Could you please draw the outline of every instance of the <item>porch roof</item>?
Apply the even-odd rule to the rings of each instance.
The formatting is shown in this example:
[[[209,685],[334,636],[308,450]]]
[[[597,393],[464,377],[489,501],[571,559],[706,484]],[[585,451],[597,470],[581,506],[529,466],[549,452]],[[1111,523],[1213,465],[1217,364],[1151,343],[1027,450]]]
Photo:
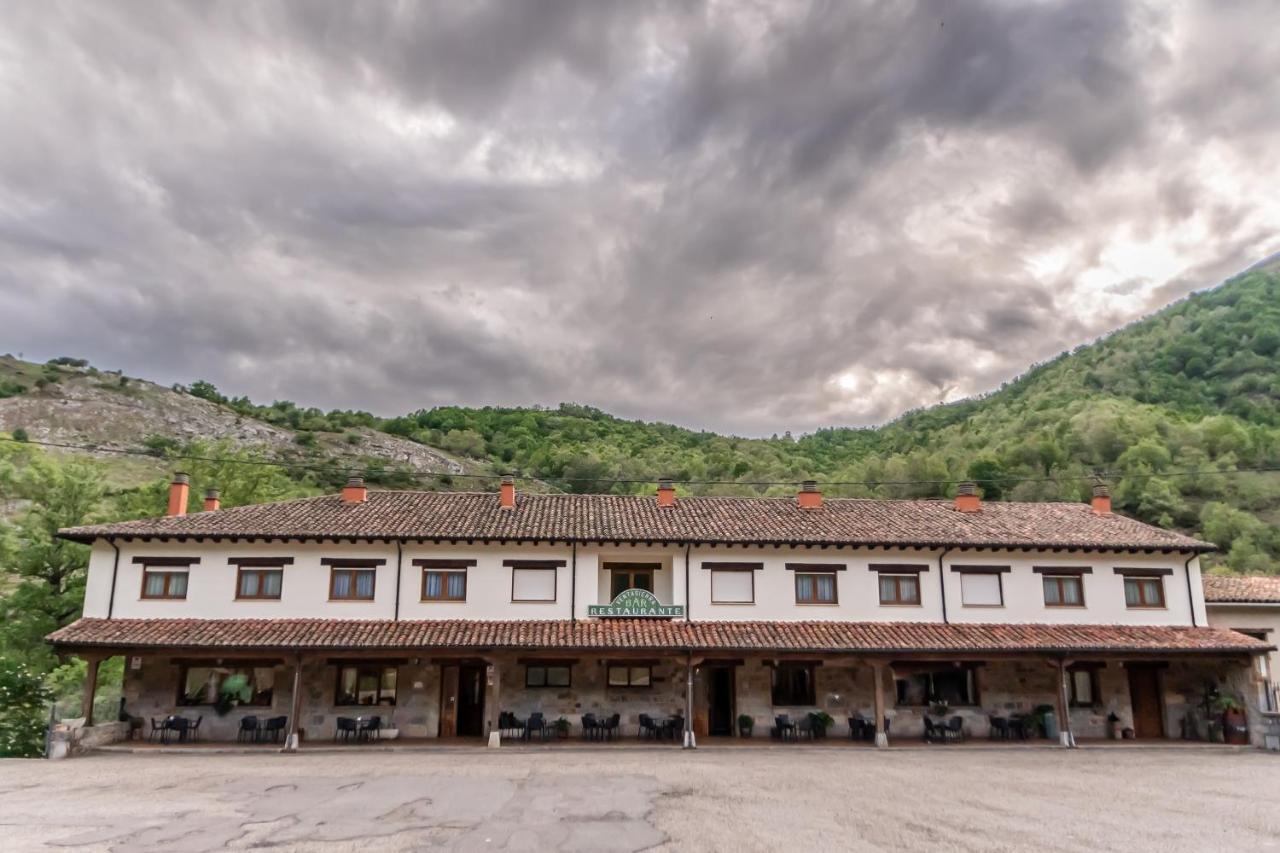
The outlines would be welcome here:
[[[126,651],[154,649],[247,651],[526,650],[827,652],[857,654],[942,653],[1094,653],[1176,655],[1187,654],[1258,654],[1274,648],[1267,643],[1224,628],[1203,627],[1035,624],[960,624],[812,621],[782,622],[744,621],[685,622],[647,619],[510,621],[446,620],[250,619],[81,619],[49,635],[48,640],[62,650],[92,649]]]

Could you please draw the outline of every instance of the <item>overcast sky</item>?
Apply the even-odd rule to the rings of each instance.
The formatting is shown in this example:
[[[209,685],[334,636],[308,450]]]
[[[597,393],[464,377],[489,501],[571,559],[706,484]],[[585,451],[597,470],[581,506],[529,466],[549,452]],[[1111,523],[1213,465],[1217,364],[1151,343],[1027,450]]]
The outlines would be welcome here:
[[[753,435],[882,422],[909,408],[989,390],[1030,366],[1235,272],[1280,247],[1280,3],[963,2],[879,3],[404,2],[185,3],[14,1],[0,19],[0,349],[40,359],[66,354],[165,383],[207,378],[229,393],[391,414],[436,405],[591,403],[617,414]]]

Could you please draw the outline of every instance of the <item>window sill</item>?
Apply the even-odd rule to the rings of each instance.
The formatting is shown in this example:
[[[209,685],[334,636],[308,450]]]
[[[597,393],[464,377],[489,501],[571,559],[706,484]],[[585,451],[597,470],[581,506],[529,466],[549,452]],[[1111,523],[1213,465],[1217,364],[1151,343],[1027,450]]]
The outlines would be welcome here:
[[[509,603],[518,604],[553,604],[557,603],[557,599],[539,600],[522,600],[512,599]]]
[[[1047,603],[1043,606],[1050,609],[1086,609],[1086,604],[1051,604]]]
[[[146,602],[149,601],[183,601],[187,600],[187,596],[143,596],[138,599],[138,601]]]
[[[332,603],[366,603],[375,602],[376,598],[329,598],[328,601]]]
[[[751,601],[732,602],[720,601],[712,601],[709,603],[713,606],[736,606],[753,605],[757,602]]]
[[[904,602],[900,603],[890,602],[880,602],[880,607],[922,607],[922,604],[918,602],[914,603],[910,603]]]
[[[435,599],[423,598],[418,602],[424,604],[463,604],[467,603],[465,599]]]
[[[1168,610],[1168,605],[1127,605],[1125,609],[1132,610]]]
[[[840,602],[800,602],[795,602],[796,606],[805,607],[838,607]]]
[[[281,597],[275,597],[271,598],[265,597],[237,597],[233,600],[238,603],[241,602],[277,602],[281,601]]]
[[[962,603],[962,607],[966,609],[1005,609],[1005,604],[966,604]]]

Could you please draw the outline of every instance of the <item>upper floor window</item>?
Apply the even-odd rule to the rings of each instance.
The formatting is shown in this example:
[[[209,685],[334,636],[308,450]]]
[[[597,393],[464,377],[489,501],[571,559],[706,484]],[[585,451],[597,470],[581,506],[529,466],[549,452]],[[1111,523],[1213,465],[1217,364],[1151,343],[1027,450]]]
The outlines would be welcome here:
[[[755,572],[763,568],[763,563],[703,562],[703,569],[710,569],[711,601],[716,604],[753,604],[755,587],[754,582]]]
[[[376,574],[376,567],[386,562],[381,559],[359,559],[325,558],[321,562],[331,568],[330,591],[330,599],[337,601],[362,601],[373,600],[375,596]]]
[[[610,599],[615,598],[622,592],[628,589],[640,589],[650,592],[654,592],[654,574],[661,566],[646,564],[625,563],[605,564],[606,569],[610,572]]]
[[[222,702],[233,702],[239,706],[270,707],[272,703],[275,673],[271,666],[234,665],[224,666],[183,665],[178,679],[182,689],[176,704],[187,706],[198,705],[216,705]]]
[[[962,606],[971,607],[1003,607],[1002,575],[1011,569],[1006,566],[953,566],[951,571],[960,573]]]
[[[1083,582],[1081,576],[1045,576],[1042,581],[1045,605],[1051,607],[1084,607]]]
[[[199,558],[179,557],[134,557],[134,564],[142,564],[142,575],[141,598],[146,599],[185,599],[187,595],[189,571],[190,566],[199,562]]]
[[[846,567],[842,564],[810,563],[786,563],[786,569],[794,572],[795,599],[797,604],[818,604],[833,605],[838,603],[837,573]]]
[[[372,569],[341,569],[333,568],[331,572],[331,581],[330,598],[337,600],[373,600],[375,592],[376,571]]]
[[[883,605],[896,606],[917,606],[921,604],[920,573],[928,570],[928,566],[922,565],[870,564],[871,571],[879,573],[878,584],[879,603]]]
[[[503,565],[512,568],[512,584],[511,601],[516,602],[556,602],[558,569],[564,566],[566,561],[560,560],[505,560]]]
[[[815,690],[814,665],[810,663],[790,662],[781,662],[772,668],[771,703],[775,706],[815,705]]]
[[[374,664],[351,664],[338,666],[334,704],[340,706],[372,706],[377,705],[396,706],[397,668],[393,666],[382,666]]]
[[[233,558],[228,561],[237,567],[236,598],[254,600],[280,600],[282,591],[283,567],[292,563],[294,558],[284,557],[249,557],[247,558]]]
[[[414,559],[413,564],[422,568],[421,600],[426,601],[440,601],[461,602],[466,600],[467,586],[467,568],[476,564],[475,560],[429,559]]]
[[[1124,582],[1126,606],[1130,608],[1165,608],[1165,600],[1163,584],[1163,579],[1159,577],[1125,577]]]
[[[919,579],[917,575],[895,575],[881,574],[879,578],[879,600],[881,605],[919,605],[921,601],[920,596]]]

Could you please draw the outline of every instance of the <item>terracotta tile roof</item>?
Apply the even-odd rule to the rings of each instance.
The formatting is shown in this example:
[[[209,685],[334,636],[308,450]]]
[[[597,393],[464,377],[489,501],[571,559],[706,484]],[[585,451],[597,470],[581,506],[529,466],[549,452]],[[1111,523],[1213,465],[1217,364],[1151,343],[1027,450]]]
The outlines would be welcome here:
[[[371,491],[365,503],[346,504],[336,495],[168,517],[65,529],[62,536],[82,542],[98,537],[357,538],[596,541],[617,542],[774,543],[1120,549],[1213,550],[1213,545],[1119,515],[1096,515],[1083,503],[986,502],[979,513],[958,512],[951,501],[911,500],[827,499],[819,510],[800,509],[793,498],[686,497],[670,508],[660,508],[654,497],[602,495],[519,495],[515,509],[501,509],[496,494],[399,491]]]
[[[608,650],[838,652],[843,653],[978,652],[1249,653],[1270,649],[1266,643],[1223,628],[1066,625],[950,625],[927,623],[808,622],[692,622],[656,620],[508,621],[439,620],[419,621],[290,619],[82,619],[51,634],[48,639],[59,647],[111,647],[120,649],[337,650]]]
[[[1206,602],[1212,603],[1274,603],[1280,606],[1280,576],[1206,576],[1202,578]]]

